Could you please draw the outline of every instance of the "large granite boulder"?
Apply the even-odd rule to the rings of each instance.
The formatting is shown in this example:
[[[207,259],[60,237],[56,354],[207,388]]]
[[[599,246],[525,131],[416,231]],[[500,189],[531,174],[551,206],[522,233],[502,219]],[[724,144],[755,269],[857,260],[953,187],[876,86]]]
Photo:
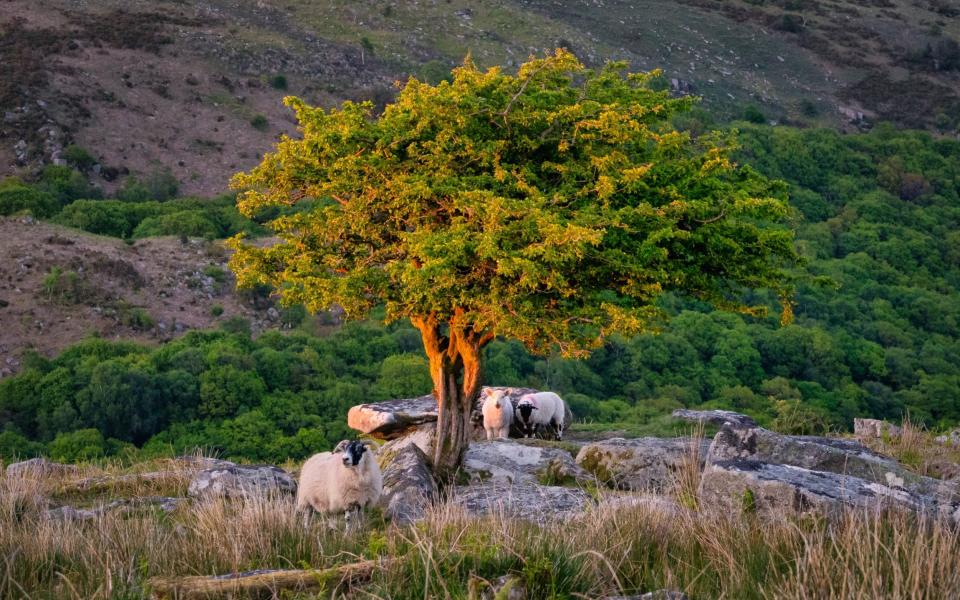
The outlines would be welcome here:
[[[380,451],[379,458],[383,476],[383,492],[379,502],[394,523],[403,524],[410,523],[424,518],[427,510],[434,501],[438,494],[437,484],[431,471],[427,457],[419,447],[411,444],[394,451]]]
[[[555,486],[544,486],[532,483],[508,484],[496,482],[487,482],[476,484],[456,487],[450,499],[450,504],[463,507],[470,515],[502,514],[508,517],[530,521],[542,524],[556,520],[565,520],[583,513],[587,508],[595,504],[593,498],[581,489]]]
[[[79,469],[73,465],[68,465],[51,462],[44,458],[40,457],[14,463],[7,465],[5,472],[8,478],[19,477],[39,477],[63,475],[76,473]]]
[[[708,463],[735,460],[743,460],[793,466],[808,470],[851,476],[873,483],[900,489],[950,502],[957,494],[957,485],[913,473],[892,459],[876,453],[855,441],[830,438],[803,436],[785,436],[759,427],[746,429],[723,427],[711,443],[707,459]]]
[[[272,465],[230,465],[201,470],[194,475],[188,487],[188,494],[195,498],[218,497],[234,498],[256,496],[278,496],[295,494],[297,487],[296,481],[285,471]]]
[[[470,477],[472,482],[489,481],[501,483],[574,482],[591,482],[593,477],[577,464],[568,452],[559,448],[539,447],[532,444],[501,440],[473,442],[465,453],[462,468]]]
[[[433,441],[436,429],[436,422],[430,422],[415,426],[405,431],[403,435],[394,438],[387,442],[381,447],[380,452],[386,454],[402,450],[410,446],[414,446],[418,448],[428,457],[432,456],[433,452]]]
[[[602,482],[615,488],[640,491],[658,491],[670,487],[676,480],[678,472],[689,466],[694,459],[701,469],[709,446],[709,441],[683,437],[685,438],[640,438],[634,439],[614,438],[588,444],[581,448],[575,462]]]
[[[703,506],[727,512],[752,511],[776,515],[813,512],[833,514],[845,507],[898,508],[933,515],[953,516],[958,507],[948,504],[941,504],[931,497],[915,493],[901,487],[874,482],[847,475],[813,470],[791,465],[766,463],[753,460],[738,458],[714,461],[707,465],[701,479],[700,498]]]

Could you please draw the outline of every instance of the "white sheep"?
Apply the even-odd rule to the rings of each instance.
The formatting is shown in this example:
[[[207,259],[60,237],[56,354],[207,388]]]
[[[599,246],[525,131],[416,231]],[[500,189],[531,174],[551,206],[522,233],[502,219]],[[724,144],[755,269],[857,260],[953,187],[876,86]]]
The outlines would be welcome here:
[[[359,517],[361,509],[376,503],[381,496],[383,485],[382,474],[377,461],[367,445],[361,442],[344,440],[340,442],[332,452],[319,453],[309,458],[301,468],[296,503],[297,511],[303,511],[309,519],[309,507],[322,514],[345,513],[348,528],[354,511]]]
[[[514,415],[512,404],[506,390],[493,390],[488,388],[483,392],[486,396],[482,406],[483,424],[488,440],[494,439],[494,437],[507,438]]]
[[[565,424],[566,407],[564,401],[556,394],[552,392],[539,392],[522,396],[518,402],[516,410],[519,430],[528,438],[533,436],[540,425],[553,427],[557,441],[561,440]]]

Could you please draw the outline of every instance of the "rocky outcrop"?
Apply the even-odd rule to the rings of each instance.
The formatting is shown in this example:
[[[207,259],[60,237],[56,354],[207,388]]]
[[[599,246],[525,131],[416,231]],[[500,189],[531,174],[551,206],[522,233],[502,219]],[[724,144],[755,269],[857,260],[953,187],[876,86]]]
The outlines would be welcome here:
[[[698,422],[707,423],[719,426],[740,427],[757,427],[756,423],[751,417],[731,411],[721,410],[699,410],[677,409],[672,412],[673,417],[679,419],[694,422]]]
[[[410,523],[424,518],[427,510],[437,496],[438,488],[431,471],[427,457],[419,447],[411,444],[392,452],[380,451],[380,460],[383,477],[383,492],[380,499],[380,504],[389,518],[395,523],[402,524]]]
[[[543,482],[557,483],[566,482],[585,482],[592,481],[593,477],[577,464],[568,452],[558,448],[540,447],[526,443],[496,440],[472,443],[465,453],[462,468],[474,482],[487,481],[500,483]]]
[[[618,489],[641,491],[656,491],[665,489],[673,484],[679,471],[690,466],[692,461],[696,461],[698,469],[702,467],[709,445],[709,441],[692,438],[641,438],[635,439],[614,438],[584,445],[577,455],[576,463],[603,483]]]
[[[194,498],[223,497],[233,498],[255,496],[287,495],[296,493],[296,481],[287,473],[278,467],[267,465],[232,465],[201,470],[195,474],[189,485],[188,494]]]
[[[539,485],[531,483],[509,484],[494,482],[487,482],[456,487],[450,501],[453,505],[463,507],[470,515],[502,514],[508,517],[535,522],[541,524],[558,519],[567,519],[580,514],[594,504],[594,500],[585,492],[578,488]]]
[[[705,468],[699,497],[703,505],[729,512],[753,511],[777,515],[813,512],[835,514],[845,507],[884,508],[900,508],[932,515],[941,514],[953,517],[954,509],[949,505],[939,505],[930,497],[917,494],[903,488],[867,481],[856,477],[780,464],[774,464],[742,459],[714,461]]]
[[[902,432],[902,428],[882,420],[859,418],[854,418],[854,436],[860,439],[866,439],[895,438],[900,436]]]
[[[849,476],[898,489],[908,489],[915,493],[951,501],[956,493],[955,486],[929,477],[921,476],[908,470],[892,459],[876,453],[855,441],[830,438],[782,435],[762,428],[738,429],[724,427],[713,440],[707,457],[708,463],[735,460],[741,460],[793,466],[808,470]]]
[[[935,437],[935,441],[942,444],[954,447],[960,447],[960,430],[955,430],[947,434]]]
[[[11,478],[16,477],[39,477],[60,475],[77,473],[78,468],[73,465],[68,465],[51,462],[44,458],[40,457],[7,465],[5,472],[7,477]]]

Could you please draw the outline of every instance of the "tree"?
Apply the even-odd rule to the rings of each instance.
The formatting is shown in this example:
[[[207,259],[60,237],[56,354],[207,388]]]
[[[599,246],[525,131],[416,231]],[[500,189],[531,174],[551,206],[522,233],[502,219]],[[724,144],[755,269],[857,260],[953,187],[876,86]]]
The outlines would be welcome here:
[[[433,466],[449,476],[469,441],[471,411],[480,386],[481,350],[497,336],[516,339],[540,354],[558,350],[565,356],[582,356],[614,333],[632,334],[650,329],[662,315],[656,303],[663,293],[674,290],[727,308],[756,313],[762,308],[745,306],[737,298],[743,286],[769,288],[784,296],[789,285],[783,268],[795,259],[791,233],[775,224],[786,217],[785,188],[731,162],[733,137],[716,133],[695,138],[671,129],[670,118],[691,106],[691,99],[674,99],[649,87],[654,74],[628,74],[623,63],[611,63],[597,71],[585,69],[569,51],[522,64],[515,76],[494,68],[481,72],[469,59],[436,87],[411,78],[379,116],[371,103],[348,103],[327,111],[287,97],[300,123],[301,139],[283,138],[255,169],[234,176],[240,212],[249,216],[270,207],[317,201],[313,209],[279,217],[269,224],[281,241],[268,247],[250,246],[235,238],[232,265],[241,285],[273,284],[283,300],[318,312],[336,303],[353,319],[384,305],[388,321],[407,317],[421,333],[439,409]]]

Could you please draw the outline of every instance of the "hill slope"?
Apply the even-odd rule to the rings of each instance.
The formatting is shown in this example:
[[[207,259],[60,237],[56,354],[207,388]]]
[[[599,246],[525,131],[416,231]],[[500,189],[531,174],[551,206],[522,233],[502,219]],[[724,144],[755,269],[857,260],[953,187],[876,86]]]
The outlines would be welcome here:
[[[101,184],[110,189],[129,172],[142,174],[168,167],[187,193],[208,195],[223,191],[230,173],[253,166],[278,134],[292,131],[290,116],[279,101],[289,92],[325,106],[347,98],[389,100],[393,81],[413,73],[432,80],[441,77],[468,52],[482,65],[516,65],[532,53],[566,45],[589,63],[624,58],[636,68],[665,68],[665,78],[678,93],[699,93],[713,112],[723,117],[741,116],[745,104],[757,104],[767,118],[829,125],[862,126],[861,117],[954,131],[960,118],[960,24],[953,4],[943,0],[877,0],[868,3],[843,0],[626,0],[398,1],[221,0],[165,2],[101,2],[81,5],[63,0],[5,1],[0,19],[0,172],[12,172],[58,159],[71,142],[89,149],[100,163]]]

